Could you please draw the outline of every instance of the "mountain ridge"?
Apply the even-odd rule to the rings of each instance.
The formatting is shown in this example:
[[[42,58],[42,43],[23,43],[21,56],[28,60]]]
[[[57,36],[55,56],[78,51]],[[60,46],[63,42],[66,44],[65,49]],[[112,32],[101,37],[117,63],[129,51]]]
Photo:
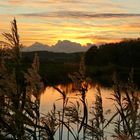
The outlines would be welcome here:
[[[38,42],[33,43],[33,44],[28,47],[23,47],[21,51],[26,52],[38,51],[42,51],[57,52],[71,53],[78,52],[84,52],[88,50],[88,49],[93,45],[89,43],[85,46],[82,46],[80,43],[72,42],[68,40],[58,40],[58,41],[55,45],[49,46],[49,45]]]

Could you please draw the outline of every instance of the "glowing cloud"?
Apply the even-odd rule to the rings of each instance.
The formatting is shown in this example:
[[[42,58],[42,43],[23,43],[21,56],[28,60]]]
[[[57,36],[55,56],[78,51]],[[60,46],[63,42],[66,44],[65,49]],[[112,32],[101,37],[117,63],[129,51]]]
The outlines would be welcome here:
[[[79,43],[83,45],[90,43],[97,43],[118,41],[124,38],[135,38],[139,37],[140,27],[140,8],[139,10],[140,0],[129,0],[125,1],[117,0],[105,0],[107,1],[99,0],[55,0],[29,0],[31,1],[25,0],[6,0],[4,1],[0,1],[0,32],[8,32],[10,27],[9,22],[15,17],[16,17],[18,24],[19,31],[21,40],[23,44],[28,45],[33,44],[35,41],[50,45],[54,45],[58,40],[68,40]],[[3,40],[2,36],[0,34],[0,40]]]

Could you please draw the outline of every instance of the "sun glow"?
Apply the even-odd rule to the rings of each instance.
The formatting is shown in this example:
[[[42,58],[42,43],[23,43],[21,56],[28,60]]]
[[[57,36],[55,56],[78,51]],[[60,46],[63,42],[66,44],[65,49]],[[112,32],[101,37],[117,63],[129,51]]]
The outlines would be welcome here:
[[[1,11],[0,18],[0,32],[8,32],[9,26],[9,22],[13,20],[13,17],[16,17],[21,41],[25,46],[31,45],[35,42],[40,42],[44,44],[50,45],[54,45],[58,40],[68,40],[79,43],[84,46],[88,43],[98,44],[102,43],[117,42],[125,38],[138,38],[140,30],[140,13],[138,5],[140,5],[140,1],[136,0],[132,3],[133,2],[129,0],[126,2],[116,1],[112,1],[108,0],[105,2],[101,1],[97,1],[87,0],[86,2],[80,1],[76,1],[76,4],[71,1],[64,1],[62,0],[58,1],[50,0],[47,2],[38,0],[26,1],[24,2],[20,0],[16,1],[9,1],[5,0],[7,1],[0,2],[0,13]],[[3,39],[1,35],[0,37],[1,41]]]

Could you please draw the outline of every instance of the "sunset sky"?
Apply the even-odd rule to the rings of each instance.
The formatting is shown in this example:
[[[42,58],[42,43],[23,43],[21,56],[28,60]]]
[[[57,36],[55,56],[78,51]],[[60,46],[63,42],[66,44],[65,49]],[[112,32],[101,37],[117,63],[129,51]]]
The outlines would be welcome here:
[[[92,43],[96,44],[101,43],[118,41],[122,39],[129,38],[136,38],[140,37],[140,0],[0,0],[0,33],[5,32],[9,32],[10,28],[10,21],[12,21],[14,17],[17,19],[20,37],[22,44],[29,46],[35,42],[40,42],[46,44],[51,45],[55,44],[58,40],[68,40],[79,43],[83,45],[87,43]],[[0,35],[0,40],[3,40],[3,37]]]

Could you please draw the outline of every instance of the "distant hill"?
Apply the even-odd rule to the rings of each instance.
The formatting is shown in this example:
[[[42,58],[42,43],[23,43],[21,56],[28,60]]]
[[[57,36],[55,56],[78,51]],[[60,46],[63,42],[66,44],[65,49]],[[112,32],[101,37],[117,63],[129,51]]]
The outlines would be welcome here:
[[[85,47],[80,44],[81,43],[72,42],[68,40],[62,40],[64,41],[59,40],[56,44],[51,46],[37,42],[36,42],[33,44],[31,46],[22,48],[22,51],[25,52],[39,51],[43,51],[56,52],[72,53],[77,52],[84,52],[88,50],[91,46],[93,44],[87,44],[87,46],[85,46]]]
[[[41,63],[47,62],[48,63],[60,63],[58,64],[63,63],[61,64],[66,63],[79,63],[82,55],[84,54],[82,52],[72,53],[58,53],[46,51],[34,51],[32,52],[22,52],[22,58],[24,62],[25,60],[28,64],[29,61],[31,64],[35,55],[35,53],[37,53],[39,57]]]
[[[49,51],[50,47],[50,46],[42,44],[43,43],[35,42],[35,43],[28,47],[26,47],[22,48],[22,51],[25,52],[40,51]]]
[[[23,69],[25,69],[30,68],[33,61],[33,59],[36,53],[38,54],[40,63],[40,70],[39,72],[41,76],[44,83],[44,84],[48,85],[55,84],[59,84],[61,83],[66,84],[67,82],[71,82],[70,78],[67,76],[71,73],[75,73],[74,72],[79,70],[79,63],[83,54],[83,52],[73,53],[59,53],[44,51],[35,51],[33,52],[22,52],[22,65]]]

